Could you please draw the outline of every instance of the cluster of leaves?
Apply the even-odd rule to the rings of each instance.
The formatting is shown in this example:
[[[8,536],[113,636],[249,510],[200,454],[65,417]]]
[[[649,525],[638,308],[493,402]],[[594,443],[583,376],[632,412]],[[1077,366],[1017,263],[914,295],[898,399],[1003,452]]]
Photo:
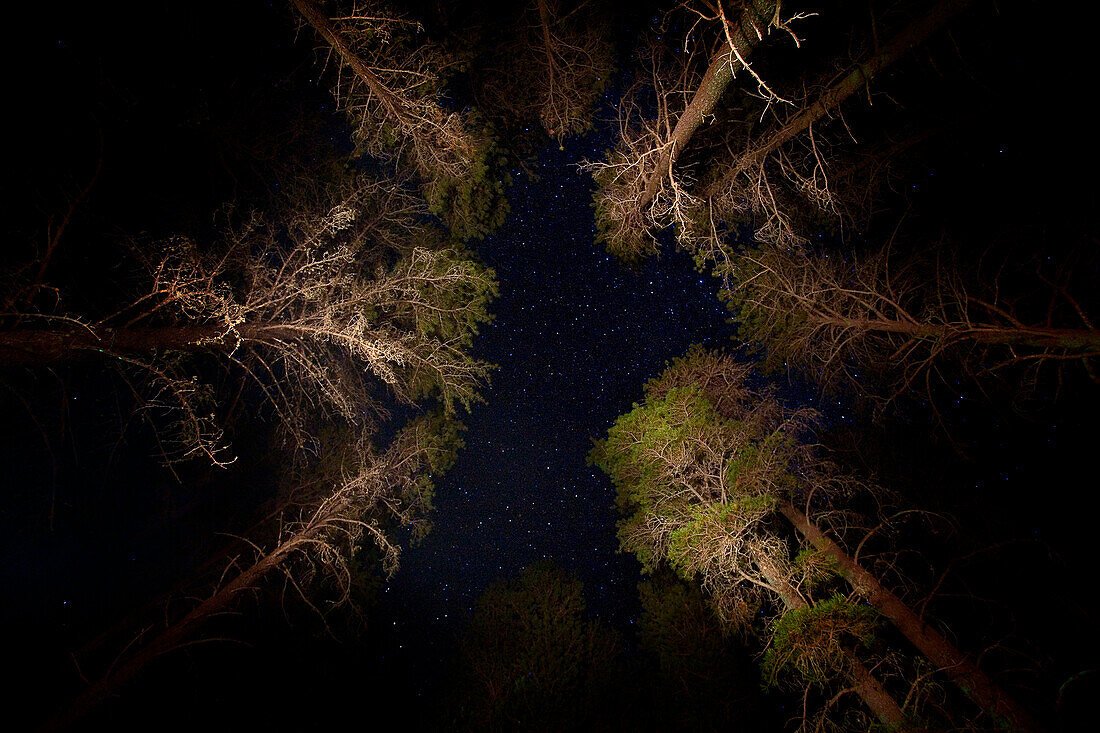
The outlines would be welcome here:
[[[844,596],[837,594],[827,599],[785,612],[773,625],[771,642],[762,660],[763,682],[770,686],[778,685],[782,674],[792,670],[809,683],[821,686],[833,679],[843,670],[846,663],[845,650],[857,646],[868,648],[874,645],[876,631],[880,624],[878,614],[868,605],[853,602]]]
[[[438,176],[426,186],[425,193],[431,213],[436,215],[445,223],[453,238],[458,241],[479,240],[501,228],[509,211],[506,192],[511,183],[511,177],[506,168],[508,160],[497,145],[495,136],[486,128],[482,136],[483,141],[472,158],[469,167],[458,176]]]

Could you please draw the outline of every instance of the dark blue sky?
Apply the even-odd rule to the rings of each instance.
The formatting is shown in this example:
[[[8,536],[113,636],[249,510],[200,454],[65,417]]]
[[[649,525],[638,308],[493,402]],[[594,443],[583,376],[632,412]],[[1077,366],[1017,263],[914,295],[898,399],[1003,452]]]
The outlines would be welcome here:
[[[595,243],[591,177],[577,170],[579,160],[600,155],[607,143],[594,133],[561,149],[552,145],[541,154],[529,173],[517,172],[509,195],[512,212],[502,232],[474,246],[501,280],[501,297],[492,305],[496,316],[477,341],[478,356],[499,365],[482,404],[467,418],[466,447],[453,467],[438,483],[434,529],[420,546],[408,549],[386,593],[399,628],[398,643],[407,647],[420,638],[435,646],[457,631],[479,594],[496,578],[514,576],[522,568],[547,557],[578,573],[584,581],[590,610],[617,625],[627,624],[637,603],[638,564],[616,550],[614,493],[606,476],[585,462],[593,441],[640,397],[643,383],[693,343],[724,344],[732,333],[712,279],[696,273],[688,256],[669,250],[632,271],[622,266]]]

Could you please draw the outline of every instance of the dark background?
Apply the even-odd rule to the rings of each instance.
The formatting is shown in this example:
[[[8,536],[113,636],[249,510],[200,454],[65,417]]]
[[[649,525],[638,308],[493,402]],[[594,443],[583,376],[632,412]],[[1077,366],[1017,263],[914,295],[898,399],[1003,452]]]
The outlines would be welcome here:
[[[456,634],[488,583],[549,557],[584,579],[590,611],[627,633],[637,613],[638,564],[616,551],[614,497],[607,479],[584,463],[590,444],[641,395],[641,384],[694,342],[724,346],[732,333],[712,282],[670,248],[631,271],[594,244],[590,178],[575,167],[613,145],[615,128],[605,121],[583,139],[542,145],[526,170],[514,167],[510,217],[501,232],[473,246],[501,281],[501,293],[475,352],[500,367],[467,424],[466,449],[438,486],[434,530],[422,544],[408,548],[371,618],[371,646],[329,667],[324,653],[269,641],[239,667],[249,673],[302,658],[324,669],[298,668],[290,680],[331,680],[376,700],[392,695],[404,701],[437,699]],[[92,304],[122,278],[121,235],[207,234],[214,226],[212,214],[228,201],[260,206],[271,200],[283,154],[309,159],[312,149],[351,150],[341,116],[335,113],[311,34],[299,33],[284,2],[111,4],[59,3],[13,18],[6,47],[8,147],[3,184],[6,230],[0,266],[13,266],[42,250],[47,229],[102,167],[51,265],[51,280],[73,284],[68,307]],[[0,622],[22,682],[10,690],[21,711],[74,683],[65,655],[203,561],[213,533],[241,525],[260,488],[263,466],[210,481],[190,474],[182,486],[158,468],[137,439],[120,442],[108,403],[119,386],[94,370],[76,367],[47,375],[4,374],[0,514]],[[976,594],[1013,609],[1011,624],[980,629],[986,641],[1010,635],[1044,674],[1031,703],[1052,706],[1051,689],[1096,665],[1095,611],[1085,602],[1094,577],[1097,389],[1082,374],[1070,372],[1023,404],[986,401],[967,386],[947,417],[965,451],[945,440],[927,409],[914,401],[887,424],[870,425],[841,403],[823,405],[834,442],[859,466],[874,471],[914,503],[955,514],[958,532],[944,541],[944,556],[1000,542],[1009,548],[966,566],[963,581]],[[1042,5],[1022,3],[967,26],[949,41],[988,53],[967,84],[941,85],[925,65],[913,72],[905,104],[958,110],[960,120],[922,162],[911,194],[915,215],[948,221],[976,236],[1009,231],[1035,242],[1029,254],[1042,258],[1095,249],[1096,149],[1085,104],[1089,86],[1085,19],[1046,19]],[[182,705],[211,700],[223,679],[212,672],[203,683],[182,682],[150,696]],[[651,10],[642,3],[623,13],[618,31],[625,46],[647,26]],[[604,118],[629,75],[623,72],[605,97]],[[814,391],[794,383],[789,399],[814,401]],[[361,663],[364,683],[343,673]],[[282,687],[256,683],[274,700]]]

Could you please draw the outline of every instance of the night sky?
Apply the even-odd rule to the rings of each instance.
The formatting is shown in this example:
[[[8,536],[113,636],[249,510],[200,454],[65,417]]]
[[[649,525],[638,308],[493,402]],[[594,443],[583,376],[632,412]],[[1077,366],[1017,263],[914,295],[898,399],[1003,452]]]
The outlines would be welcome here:
[[[610,116],[633,71],[619,73],[604,96],[594,131],[559,145],[539,138],[534,158],[511,168],[510,213],[501,231],[469,246],[497,275],[501,291],[475,344],[474,356],[496,364],[482,404],[463,417],[465,446],[451,470],[437,480],[432,533],[402,553],[400,571],[380,586],[381,602],[371,612],[373,676],[413,700],[437,694],[476,599],[490,584],[549,558],[583,579],[589,611],[629,636],[638,612],[639,564],[618,550],[613,489],[605,475],[585,463],[591,444],[642,396],[642,385],[693,344],[736,346],[716,281],[697,272],[688,256],[669,245],[631,270],[595,243],[591,179],[577,165],[601,157],[618,135]],[[181,232],[209,236],[217,208],[234,199],[261,206],[278,184],[280,147],[328,146],[340,156],[351,152],[345,120],[334,107],[313,38],[298,37],[286,2],[117,4],[105,10],[80,3],[24,11],[4,52],[15,132],[5,166],[2,195],[9,223],[0,267],[26,261],[40,251],[46,227],[103,166],[51,264],[51,278],[78,285],[68,296],[75,311],[123,284],[119,241],[129,234],[150,239]],[[68,653],[194,569],[226,540],[216,533],[243,529],[269,476],[205,479],[197,469],[179,484],[156,465],[145,445],[120,439],[118,383],[80,367],[39,374],[0,373],[5,419],[0,427],[5,502],[0,503],[0,622],[27,678],[9,693],[33,701],[58,678],[75,690]],[[1004,563],[972,566],[967,588],[1016,614],[1002,627],[967,629],[992,644],[1015,623],[1052,680],[1095,669],[1097,617],[1079,589],[1094,577],[1095,453],[1100,395],[1086,375],[1069,371],[1026,400],[989,403],[972,384],[952,383],[959,391],[944,420],[962,445],[950,442],[922,400],[903,401],[887,421],[870,424],[833,398],[824,406],[829,440],[851,464],[877,474],[908,500],[958,517],[937,551],[943,568],[957,552],[1005,544]],[[1036,234],[1031,254],[1049,259],[1096,246],[1097,187],[1079,176],[1098,164],[1090,118],[1077,112],[1049,115],[1050,99],[1070,99],[1084,44],[1047,38],[1059,75],[1017,57],[1003,73],[973,82],[989,99],[959,112],[936,147],[907,170],[912,219],[948,223],[958,231]],[[913,118],[921,118],[921,104],[961,105],[959,87],[939,88],[939,68],[926,64],[912,82]],[[822,404],[812,387],[783,381],[783,399]],[[636,7],[616,32],[629,43],[648,21]],[[1027,24],[1025,15],[996,19],[1007,38]],[[1016,86],[1047,90],[1022,101]],[[1053,140],[1076,141],[1052,152]]]
[[[444,620],[467,613],[474,599],[494,578],[511,576],[537,560],[551,558],[582,576],[593,612],[625,624],[637,606],[638,565],[633,558],[616,553],[614,493],[605,475],[585,463],[593,440],[604,434],[616,417],[641,398],[641,385],[694,342],[717,346],[729,339],[728,314],[715,296],[717,283],[696,273],[686,254],[666,254],[629,271],[595,244],[590,177],[575,170],[578,160],[599,155],[608,143],[596,133],[558,149],[554,144],[541,153],[531,174],[518,171],[509,196],[513,211],[504,229],[477,247],[503,283],[492,322],[479,338],[479,354],[500,366],[485,394],[487,402],[467,418],[466,449],[438,485],[436,525],[422,544],[407,551],[389,592],[398,597],[400,623],[422,635],[426,619],[431,629],[455,628]]]

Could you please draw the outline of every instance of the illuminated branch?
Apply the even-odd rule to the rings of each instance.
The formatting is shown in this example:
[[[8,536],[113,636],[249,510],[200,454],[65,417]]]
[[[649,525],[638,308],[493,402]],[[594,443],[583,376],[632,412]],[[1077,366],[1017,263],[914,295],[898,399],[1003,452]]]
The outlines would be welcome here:
[[[901,721],[900,708],[860,663],[847,643],[837,645],[839,637],[809,633],[832,612],[837,623],[859,622],[859,613],[844,602],[813,604],[796,585],[786,537],[777,533],[771,519],[781,514],[810,544],[829,558],[840,576],[986,712],[1025,731],[1038,730],[1034,721],[963,653],[932,628],[825,533],[820,522],[796,507],[795,502],[822,503],[834,514],[844,497],[866,486],[860,480],[841,474],[817,455],[807,433],[816,416],[810,411],[785,409],[771,392],[747,386],[748,368],[729,357],[695,347],[645,386],[646,401],[618,419],[592,454],[592,461],[611,476],[624,517],[618,528],[622,549],[635,552],[647,569],[665,561],[684,578],[700,578],[728,623],[744,623],[750,618],[743,610],[753,596],[778,597],[788,612],[777,624],[776,636],[783,636],[769,663],[774,671],[788,662],[819,681],[830,670],[846,672],[870,709],[883,721],[896,726]],[[787,633],[797,618],[806,637],[798,642]],[[837,668],[837,654],[845,661]]]
[[[421,419],[402,431],[387,450],[377,454],[364,439],[356,450],[357,462],[328,496],[285,523],[273,547],[267,551],[257,550],[254,561],[227,581],[221,579],[213,593],[180,618],[145,641],[139,640],[125,650],[106,673],[46,724],[45,729],[60,730],[74,725],[142,674],[151,662],[173,651],[202,641],[201,632],[212,619],[236,608],[242,598],[277,571],[285,574],[300,593],[318,572],[334,578],[341,594],[335,603],[336,607],[348,601],[351,574],[347,563],[364,541],[372,542],[382,551],[387,572],[396,570],[399,548],[383,528],[392,525],[407,526],[420,522],[430,505],[431,484],[428,473],[445,469],[453,459],[457,438],[453,426],[438,419]],[[231,575],[233,564],[224,575]]]
[[[921,618],[904,602],[844,551],[801,511],[788,501],[781,501],[778,509],[807,541],[830,558],[840,575],[868,602],[894,625],[914,646],[976,704],[995,720],[1008,722],[1010,731],[1039,731],[1039,727],[1032,717],[987,676],[971,659]]]
[[[1052,288],[1051,317],[1062,311],[1054,307],[1060,299],[1067,302],[1080,327],[1051,321],[1036,325],[1021,323],[1010,303],[994,295],[988,298],[977,297],[941,268],[931,274],[910,266],[892,266],[887,249],[852,261],[835,256],[812,255],[805,247],[768,245],[733,257],[723,273],[729,282],[725,296],[737,317],[742,337],[765,348],[771,368],[783,364],[799,368],[828,387],[844,380],[859,384],[852,370],[891,367],[897,371],[895,395],[926,379],[939,361],[953,353],[962,358],[973,375],[1014,365],[1035,368],[1045,363],[1060,364],[1073,359],[1090,360],[1100,356],[1100,333],[1065,288]]]
[[[284,228],[255,219],[227,236],[228,244],[216,258],[200,255],[193,241],[179,237],[161,242],[148,257],[149,291],[96,323],[43,315],[21,316],[23,325],[0,330],[0,364],[33,365],[80,358],[103,358],[150,375],[155,384],[146,396],[154,407],[180,412],[177,448],[165,455],[170,462],[202,453],[222,465],[220,438],[209,397],[177,357],[185,353],[211,354],[256,382],[288,432],[301,447],[313,446],[317,416],[335,417],[349,424],[368,426],[373,415],[385,412],[375,393],[375,380],[385,384],[396,399],[406,403],[436,395],[448,410],[472,404],[490,368],[467,353],[480,324],[489,318],[488,304],[497,291],[494,276],[457,247],[438,244],[429,230],[420,229],[421,242],[406,243],[394,263],[369,268],[366,263],[394,258],[368,238],[377,226],[374,221],[359,222],[359,202],[355,193],[321,215],[299,215]]]
[[[720,0],[717,5],[718,17],[702,16],[707,20],[721,21],[725,42],[717,50],[690,102],[678,119],[670,135],[663,145],[656,166],[649,175],[637,201],[638,209],[643,210],[652,202],[665,178],[669,176],[677,155],[687,147],[694,134],[713,110],[738,71],[748,68],[747,59],[772,25],[781,27],[778,15],[779,3],[774,0],[749,0],[734,26],[727,20]],[[766,88],[755,72],[753,77]]]
[[[335,22],[323,14],[311,0],[290,0],[306,21],[329,45],[349,74],[341,76],[336,89],[337,100],[358,120],[357,138],[367,150],[376,153],[407,146],[409,158],[424,178],[459,177],[465,173],[475,155],[477,144],[466,131],[461,116],[443,110],[434,98],[440,83],[438,74],[445,62],[429,47],[419,44],[410,49],[399,36],[410,28],[410,22],[397,15],[359,9]]]
[[[731,195],[732,189],[739,189],[745,185],[739,180],[745,173],[754,178],[752,171],[763,164],[769,155],[794,138],[810,129],[813,124],[832,112],[845,100],[869,83],[886,69],[922,43],[943,27],[969,4],[969,0],[942,0],[922,17],[907,27],[872,57],[860,63],[842,79],[831,86],[812,103],[796,114],[781,127],[763,139],[752,144],[748,150],[738,156],[735,163],[700,195],[706,199]]]
[[[443,74],[449,63],[439,48],[417,37],[421,26],[395,13],[384,12],[378,3],[359,3],[351,13],[331,20],[310,0],[290,0],[298,12],[323,39],[337,60],[338,72],[334,94],[356,127],[354,135],[361,151],[373,156],[398,158],[423,181],[423,193],[433,213],[441,217],[457,240],[478,239],[500,227],[507,212],[505,173],[496,169],[498,162],[494,142],[486,132],[474,135],[462,114],[442,108]]]
[[[658,100],[657,119],[648,119],[640,113],[631,94],[625,94],[619,108],[620,142],[604,161],[585,163],[583,169],[591,171],[600,187],[595,197],[600,238],[614,254],[630,261],[655,251],[651,231],[672,223],[683,224],[698,201],[686,192],[693,182],[673,174],[673,166],[701,126],[709,118],[737,72],[748,69],[768,99],[777,98],[747,65],[748,57],[773,26],[790,32],[787,24],[801,15],[782,22],[779,16],[779,3],[769,0],[750,0],[735,22],[730,22],[720,4],[707,12],[696,10],[697,22],[715,22],[723,31],[702,78],[693,83],[692,65],[694,51],[678,55],[678,68],[659,68],[657,48],[653,52],[652,85]],[[685,99],[685,107],[678,116],[674,113],[678,99]]]

